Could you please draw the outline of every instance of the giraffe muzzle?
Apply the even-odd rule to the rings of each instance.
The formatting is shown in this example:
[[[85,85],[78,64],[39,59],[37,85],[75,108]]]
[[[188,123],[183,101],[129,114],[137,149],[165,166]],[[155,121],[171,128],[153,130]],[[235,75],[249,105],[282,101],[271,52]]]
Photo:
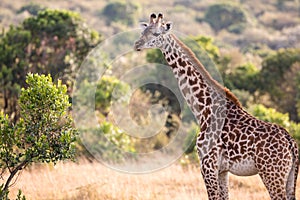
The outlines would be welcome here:
[[[144,44],[144,41],[143,40],[139,40],[137,41],[136,41],[134,45],[134,49],[137,51],[141,51],[143,49],[141,48]]]

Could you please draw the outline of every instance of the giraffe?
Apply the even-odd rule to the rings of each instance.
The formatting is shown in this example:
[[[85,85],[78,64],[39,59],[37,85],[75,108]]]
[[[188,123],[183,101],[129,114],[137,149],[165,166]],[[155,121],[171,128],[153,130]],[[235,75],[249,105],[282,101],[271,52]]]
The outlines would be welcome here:
[[[298,172],[298,148],[296,143],[286,130],[278,125],[262,121],[249,114],[242,106],[234,95],[227,89],[214,80],[207,71],[191,50],[184,44],[170,31],[172,27],[172,22],[165,22],[161,13],[157,14],[150,14],[150,23],[141,23],[142,31],[140,38],[135,42],[134,47],[135,51],[140,51],[144,49],[157,48],[161,50],[177,81],[182,94],[195,117],[200,127],[200,133],[198,134],[196,143],[198,155],[200,160],[200,169],[207,191],[208,199],[212,200],[223,199],[229,199],[228,188],[228,172],[240,176],[249,176],[258,174],[266,187],[272,200],[296,199],[295,194],[296,184]]]

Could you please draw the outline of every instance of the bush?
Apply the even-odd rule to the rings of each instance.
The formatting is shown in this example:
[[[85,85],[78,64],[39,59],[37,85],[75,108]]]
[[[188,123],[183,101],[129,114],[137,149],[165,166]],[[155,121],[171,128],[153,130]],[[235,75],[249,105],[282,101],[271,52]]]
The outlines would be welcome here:
[[[87,54],[100,40],[98,33],[87,28],[84,23],[79,14],[74,12],[62,10],[51,10],[47,9],[39,12],[37,16],[29,17],[20,25],[16,27],[12,26],[0,38],[0,58],[1,62],[0,69],[0,75],[1,79],[0,88],[3,94],[4,102],[4,109],[5,113],[16,114],[17,108],[17,99],[20,88],[25,86],[25,80],[27,72],[33,72],[42,74],[46,74],[50,73],[51,77],[63,80],[64,83],[72,84],[71,80],[75,77],[75,73],[83,60]]]
[[[246,64],[239,66],[236,68],[235,68],[233,72],[226,77],[227,80],[231,82],[231,89],[236,89],[249,91],[252,95],[257,89],[257,87],[259,71],[257,68],[257,67],[250,63],[246,63]]]
[[[108,3],[104,8],[102,12],[102,15],[107,18],[106,19],[108,24],[111,24],[111,22],[119,22],[123,24],[128,25],[130,26],[135,24],[136,23],[137,15],[140,9],[140,5],[139,4],[125,1],[116,1],[114,2]]]
[[[95,94],[95,108],[101,112],[105,115],[108,113],[110,108],[111,102],[115,99],[119,101],[126,100],[126,95],[129,91],[129,85],[121,81],[114,77],[105,76],[101,78],[101,79],[97,85],[97,88]]]
[[[300,62],[300,49],[280,49],[263,60],[261,74],[260,76],[262,89],[263,90],[270,93],[272,97],[273,96],[282,95],[278,84],[279,83],[283,81],[283,77],[285,73],[286,72],[290,69],[293,64],[297,62]]]
[[[21,13],[25,11],[29,12],[31,15],[35,15],[35,17],[38,13],[39,12],[44,10],[46,9],[42,6],[38,4],[32,3],[31,1],[31,3],[21,7],[17,12],[17,13]]]
[[[204,19],[205,21],[209,23],[212,28],[216,31],[219,31],[223,29],[237,33],[241,33],[245,27],[245,25],[247,21],[245,11],[243,10],[238,6],[232,5],[234,4],[228,4],[222,3],[220,4],[215,4],[211,6],[209,6],[205,14]]]
[[[53,162],[54,164],[60,160],[73,159],[75,154],[74,147],[74,143],[76,139],[77,131],[72,126],[73,121],[68,113],[68,109],[70,106],[66,85],[62,85],[59,80],[56,86],[52,82],[50,75],[47,76],[34,74],[28,74],[26,81],[28,85],[27,89],[22,88],[19,102],[21,117],[19,121],[15,124],[10,122],[8,116],[0,112],[0,159],[1,177],[8,172],[9,174],[5,184],[1,185],[0,190],[0,200],[8,194],[10,184],[17,173],[33,162]]]
[[[261,92],[269,95],[271,100],[279,111],[284,112],[288,112],[292,120],[300,122],[300,118],[298,118],[296,103],[299,99],[300,91],[297,87],[300,87],[297,82],[300,78],[299,70],[300,68],[300,49],[281,49],[276,52],[265,58],[262,64],[262,67],[259,78],[259,88]],[[284,101],[281,100],[284,99]]]
[[[80,152],[89,158],[96,158],[112,162],[121,162],[125,160],[122,153],[126,152],[135,153],[135,144],[133,139],[122,130],[115,126],[110,122],[102,121],[100,126],[96,129],[91,129],[81,130],[82,134],[82,139],[80,142],[79,146],[83,152]]]

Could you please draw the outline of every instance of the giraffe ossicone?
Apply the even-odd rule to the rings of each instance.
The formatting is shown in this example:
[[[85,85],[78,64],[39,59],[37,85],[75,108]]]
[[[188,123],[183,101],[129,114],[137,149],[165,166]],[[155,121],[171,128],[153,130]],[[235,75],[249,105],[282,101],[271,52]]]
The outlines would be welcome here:
[[[297,144],[285,129],[275,124],[262,121],[249,114],[241,105],[235,96],[227,89],[214,80],[196,57],[192,51],[171,32],[172,22],[164,22],[162,13],[157,15],[153,13],[150,17],[149,23],[142,23],[142,32],[140,38],[135,42],[134,46],[135,50],[140,51],[144,49],[157,48],[161,50],[177,81],[182,94],[198,122],[201,130],[197,138],[197,149],[200,160],[200,166],[202,174],[207,190],[209,200],[225,199],[229,199],[228,190],[228,172],[232,173],[236,175],[245,176],[259,174],[269,193],[271,199],[287,199],[289,200],[296,199],[295,195],[299,161],[298,160],[298,149]]]

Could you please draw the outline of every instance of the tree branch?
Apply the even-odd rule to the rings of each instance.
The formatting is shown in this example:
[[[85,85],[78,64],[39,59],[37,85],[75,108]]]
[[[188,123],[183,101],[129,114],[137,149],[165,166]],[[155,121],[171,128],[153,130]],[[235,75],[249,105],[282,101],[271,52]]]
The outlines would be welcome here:
[[[7,180],[3,189],[3,196],[6,192],[6,190],[7,192],[10,185],[10,183],[15,175],[16,175],[18,171],[23,169],[28,163],[28,161],[26,160],[24,161],[13,170],[12,170],[10,175]],[[4,196],[0,197],[0,199],[4,198],[2,197]]]

